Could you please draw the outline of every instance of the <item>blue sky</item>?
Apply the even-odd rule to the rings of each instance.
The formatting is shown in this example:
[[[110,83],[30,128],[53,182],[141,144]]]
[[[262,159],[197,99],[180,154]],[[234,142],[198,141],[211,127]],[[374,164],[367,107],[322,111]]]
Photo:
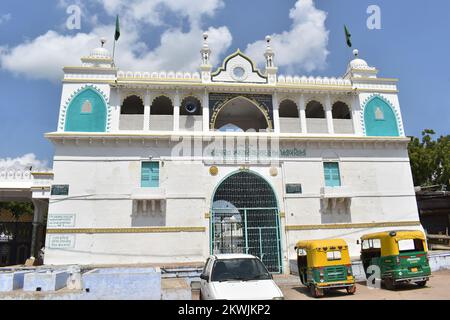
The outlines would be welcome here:
[[[149,0],[150,8],[134,10],[145,0],[98,0],[92,1],[72,0],[2,0],[0,7],[0,86],[3,96],[0,102],[1,119],[0,132],[0,159],[21,157],[32,152],[39,159],[51,163],[54,147],[42,136],[56,129],[61,90],[60,70],[64,64],[79,63],[78,56],[88,54],[98,41],[98,36],[112,36],[115,14],[120,11],[122,19],[122,36],[119,43],[118,66],[135,67],[148,71],[158,71],[169,64],[189,71],[200,62],[199,52],[202,30],[210,29],[212,45],[216,63],[238,48],[251,52],[259,52],[260,42],[268,34],[275,35],[281,45],[274,48],[281,64],[280,73],[322,76],[343,76],[352,52],[346,47],[343,32],[343,25],[347,24],[351,32],[354,46],[359,49],[361,57],[380,70],[380,76],[399,78],[400,100],[407,135],[419,135],[423,128],[434,128],[438,134],[449,134],[450,114],[449,66],[450,44],[448,40],[450,1],[437,0],[430,5],[423,1],[391,0],[315,0],[306,11],[298,10],[290,16],[290,12],[297,4],[296,0],[271,1],[267,0],[200,0],[170,0],[163,4],[160,0]],[[65,10],[72,4],[78,4],[83,11],[81,30],[68,30],[65,26],[68,15]],[[381,30],[369,30],[366,25],[368,5],[377,4],[381,10]],[[321,39],[315,46],[310,44],[308,36]],[[173,50],[176,43],[181,43],[183,50]],[[326,14],[326,19],[321,26],[321,14]],[[309,23],[318,24],[317,28],[310,28]],[[301,4],[312,0],[298,0]]]

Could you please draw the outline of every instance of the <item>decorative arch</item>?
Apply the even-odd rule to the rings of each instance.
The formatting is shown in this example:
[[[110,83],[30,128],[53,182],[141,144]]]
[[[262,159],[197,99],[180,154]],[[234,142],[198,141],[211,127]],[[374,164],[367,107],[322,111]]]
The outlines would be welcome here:
[[[248,170],[239,170],[229,174],[218,183],[212,195],[211,202],[211,217],[210,221],[211,253],[247,253],[260,257],[271,273],[282,273],[282,251],[279,206],[279,202],[275,190],[269,181],[258,173]],[[234,236],[229,236],[234,231]]]
[[[378,94],[374,94],[365,100],[361,114],[361,120],[363,131],[366,136],[400,136],[404,134],[401,124],[401,120],[399,112],[396,109],[386,98]]]
[[[172,95],[162,92],[164,93],[159,93],[152,96],[150,103],[150,105],[153,105],[156,99],[160,98],[161,97],[165,97],[169,99],[171,102],[173,106],[174,104],[174,97]]]
[[[203,114],[202,109],[203,107],[201,101],[197,96],[193,95],[188,95],[181,99],[180,110],[180,115],[184,116],[189,115],[193,115],[200,116]],[[195,106],[197,110],[193,111],[188,111],[188,106],[190,105]]]
[[[326,118],[325,109],[324,105],[318,100],[314,99],[312,99],[307,102],[305,106],[306,118],[311,118],[324,119]]]
[[[345,102],[340,100],[338,100],[333,103],[332,108],[332,118],[335,119],[352,119],[352,114],[350,106]]]
[[[99,89],[91,85],[82,87],[73,93],[70,98],[63,107],[61,114],[60,127],[61,130],[77,132],[104,132],[110,130],[110,116],[111,110],[106,95]]]
[[[271,131],[273,129],[273,125],[269,115],[269,111],[267,107],[248,97],[238,95],[240,96],[236,96],[226,99],[222,100],[218,105],[214,106],[214,111],[211,116],[210,129],[215,131],[216,126],[216,122],[220,113],[234,100],[243,99],[249,102],[255,106],[261,113],[264,117],[267,124],[267,129]]]
[[[122,105],[126,99],[130,97],[131,96],[135,96],[139,97],[142,101],[143,103],[145,100],[145,94],[142,92],[135,91],[134,90],[132,91],[121,92],[123,93],[120,96],[120,104]]]
[[[129,95],[122,101],[120,113],[123,114],[144,114],[144,110],[145,106],[144,105],[144,101],[141,96],[132,94],[133,95]]]
[[[279,105],[279,114],[280,118],[299,118],[299,110],[298,106],[293,99],[288,98],[284,98]]]
[[[174,111],[174,107],[173,100],[168,96],[164,94],[161,94],[153,99],[150,110],[152,115],[173,115]],[[168,105],[160,105],[160,103],[163,104],[163,103]]]

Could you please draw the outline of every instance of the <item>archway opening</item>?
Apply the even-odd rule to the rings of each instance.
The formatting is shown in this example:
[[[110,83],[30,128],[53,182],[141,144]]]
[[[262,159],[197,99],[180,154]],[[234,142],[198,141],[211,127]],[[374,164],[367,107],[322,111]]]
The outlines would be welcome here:
[[[121,130],[142,130],[144,123],[144,104],[142,100],[139,96],[135,95],[131,95],[125,98],[121,107],[120,113],[119,128]]]
[[[305,114],[306,112],[307,132],[309,133],[328,133],[328,129],[327,124],[325,112],[323,105],[319,102],[314,100],[309,102],[306,106]]]
[[[219,111],[214,124],[214,130],[221,131],[246,131],[267,132],[269,128],[269,124],[267,118],[259,107],[254,103],[249,100],[242,97],[238,97],[226,103]]]
[[[211,254],[228,253],[243,253],[255,255],[260,258],[272,273],[281,273],[282,269],[279,212],[276,195],[268,182],[261,177],[251,172],[242,171],[230,176],[220,183],[213,197],[211,224]]]
[[[188,96],[182,100],[180,110],[180,118],[179,122],[180,130],[185,131],[203,131],[203,118],[202,116],[203,112],[201,103],[199,99],[193,96]]]
[[[279,107],[280,127],[280,131],[283,133],[297,133],[301,132],[301,128],[299,116],[299,111],[297,106],[292,100],[286,99],[280,103]]]
[[[333,104],[332,109],[332,114],[334,129],[335,133],[340,134],[338,133],[347,134],[353,134],[354,132],[352,117],[351,110],[347,104],[341,101],[338,101]]]
[[[150,129],[152,130],[169,131],[173,130],[174,125],[173,121],[174,108],[171,99],[165,96],[160,96],[155,98],[150,108]]]

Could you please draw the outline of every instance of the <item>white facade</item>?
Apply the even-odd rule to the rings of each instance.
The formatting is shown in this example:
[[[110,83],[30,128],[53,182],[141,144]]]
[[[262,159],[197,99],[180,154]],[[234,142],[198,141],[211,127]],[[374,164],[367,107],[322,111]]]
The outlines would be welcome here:
[[[65,67],[58,130],[46,135],[55,145],[54,184],[69,186],[69,194],[51,195],[47,231],[45,264],[81,264],[182,263],[203,262],[215,248],[216,230],[212,232],[212,220],[219,211],[213,208],[216,194],[226,180],[240,171],[261,178],[273,191],[276,201],[276,226],[279,239],[272,241],[266,233],[260,237],[258,249],[266,256],[263,247],[277,244],[280,257],[278,272],[289,272],[288,261],[295,257],[294,245],[298,240],[339,237],[348,241],[352,256],[360,255],[357,240],[364,233],[381,230],[402,229],[421,229],[416,203],[407,149],[409,139],[405,137],[397,93],[396,79],[377,78],[377,70],[358,58],[351,62],[344,79],[278,76],[269,37],[266,53],[266,71],[259,71],[251,60],[239,51],[225,59],[223,65],[214,73],[209,63],[210,52],[205,34],[200,73],[168,72],[126,72],[114,68],[108,52],[102,48],[94,50],[90,57],[83,58],[83,67]],[[158,185],[144,186],[143,162],[158,163]],[[336,165],[339,177],[328,181],[324,173],[325,163]],[[106,111],[97,114],[97,102],[103,99]],[[288,194],[288,188],[300,186],[300,190]],[[82,96],[87,89],[98,93],[97,97],[89,93]],[[268,150],[276,151],[270,157],[264,152]],[[225,156],[216,150],[232,152]],[[253,226],[262,235],[263,229]],[[260,132],[248,132],[249,127]],[[246,226],[249,237],[251,227]]]

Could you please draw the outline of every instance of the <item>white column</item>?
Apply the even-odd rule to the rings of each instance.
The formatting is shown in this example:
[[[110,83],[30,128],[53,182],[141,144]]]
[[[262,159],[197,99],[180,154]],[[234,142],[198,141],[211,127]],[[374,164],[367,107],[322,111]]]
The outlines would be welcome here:
[[[210,130],[210,119],[209,100],[209,94],[206,89],[203,98],[202,106],[203,122],[203,131],[205,132],[209,132]]]
[[[179,131],[180,110],[180,95],[178,90],[175,95],[174,104],[173,126],[173,131]]]
[[[361,108],[359,99],[359,95],[356,95],[353,97],[351,109],[352,107],[352,118],[354,130],[355,135],[363,135],[363,129],[361,126],[360,120]]]
[[[143,130],[145,131],[149,131],[150,129],[150,112],[151,114],[150,105],[151,97],[149,91],[147,90],[145,94],[144,103],[144,125]]]
[[[328,131],[329,134],[334,134],[334,127],[332,113],[332,108],[330,95],[327,95],[325,105],[326,116]]]
[[[273,124],[274,128],[273,128],[275,133],[280,133],[280,126],[279,111],[279,107],[278,96],[276,92],[273,95]]]
[[[120,118],[121,106],[122,94],[120,90],[120,88],[116,88],[115,93],[115,98],[114,109],[111,115],[112,119],[111,120],[111,126],[110,130],[113,132],[119,131],[120,129]]]
[[[32,231],[31,248],[31,257],[37,258],[42,245],[46,241],[42,237],[42,231],[44,219],[45,214],[48,212],[48,201],[43,199],[34,199],[33,197],[32,201],[34,208],[34,213],[32,227],[33,225]]]
[[[301,126],[301,130],[302,134],[307,134],[307,129],[306,112],[306,108],[305,99],[303,94],[301,94],[299,101],[299,111]]]

